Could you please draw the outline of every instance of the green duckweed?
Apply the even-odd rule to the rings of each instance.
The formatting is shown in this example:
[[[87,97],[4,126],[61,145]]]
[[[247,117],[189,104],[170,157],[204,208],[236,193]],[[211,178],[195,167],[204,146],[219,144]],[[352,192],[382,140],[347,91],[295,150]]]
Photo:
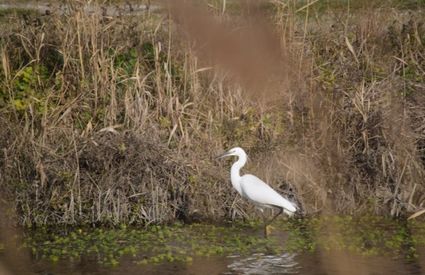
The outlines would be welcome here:
[[[318,248],[328,250],[346,250],[366,256],[381,255],[402,256],[409,259],[417,257],[416,246],[425,246],[425,223],[415,221],[410,223],[375,216],[357,218],[347,217],[327,217],[304,219],[294,219],[276,222],[274,226],[273,234],[267,239],[263,237],[261,223],[254,221],[243,223],[238,222],[231,225],[221,225],[201,224],[160,226],[156,225],[144,228],[135,228],[124,226],[117,228],[99,228],[95,229],[79,228],[68,230],[54,230],[46,228],[26,233],[25,246],[29,247],[35,256],[56,262],[62,259],[67,260],[79,259],[84,256],[94,256],[102,264],[113,266],[118,265],[121,257],[126,256],[133,257],[135,263],[142,265],[147,264],[157,264],[165,262],[174,262],[189,263],[193,261],[193,257],[202,257],[236,255],[245,255],[256,253],[278,254],[285,252],[313,252]],[[0,243],[0,252],[2,247]]]

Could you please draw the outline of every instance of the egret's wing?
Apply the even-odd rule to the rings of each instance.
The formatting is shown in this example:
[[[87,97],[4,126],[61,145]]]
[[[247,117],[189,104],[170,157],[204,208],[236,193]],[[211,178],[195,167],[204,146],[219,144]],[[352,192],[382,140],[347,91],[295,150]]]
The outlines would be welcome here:
[[[288,211],[293,212],[297,211],[295,205],[288,200],[284,198],[267,184],[257,177],[253,175],[248,174],[241,177],[241,187],[243,195],[247,198],[255,203],[261,204],[278,206],[283,208]]]

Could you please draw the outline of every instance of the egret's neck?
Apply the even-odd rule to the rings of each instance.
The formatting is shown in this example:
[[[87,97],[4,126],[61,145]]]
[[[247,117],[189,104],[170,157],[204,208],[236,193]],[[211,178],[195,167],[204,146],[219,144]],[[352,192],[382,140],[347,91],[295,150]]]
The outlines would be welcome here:
[[[240,170],[245,164],[247,160],[247,159],[246,155],[240,155],[238,161],[237,161],[232,165],[231,170],[231,181],[234,188],[241,194],[242,192],[240,184],[240,180],[241,178],[240,174]]]

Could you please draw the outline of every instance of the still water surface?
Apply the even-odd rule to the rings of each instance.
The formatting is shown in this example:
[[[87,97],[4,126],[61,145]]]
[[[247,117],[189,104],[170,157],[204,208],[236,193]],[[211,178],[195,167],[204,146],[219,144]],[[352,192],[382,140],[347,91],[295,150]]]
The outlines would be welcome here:
[[[136,264],[131,257],[122,257],[119,265],[112,267],[99,265],[94,258],[87,258],[76,261],[61,261],[54,263],[47,260],[38,260],[34,259],[30,267],[31,272],[17,269],[16,274],[111,274],[203,274],[207,275],[214,274],[425,274],[425,269],[421,268],[425,262],[423,258],[416,261],[408,261],[401,259],[379,256],[361,256],[343,252],[337,255],[327,252],[296,254],[285,253],[278,255],[255,254],[241,257],[237,255],[225,256],[197,257],[190,263],[163,263],[143,266]]]
[[[408,223],[380,218],[357,219],[337,217],[295,221],[280,221],[276,226],[270,239],[266,240],[262,237],[261,224],[240,225],[208,225],[204,224],[167,226],[148,228],[90,229],[42,230],[42,232],[26,232],[22,239],[21,250],[22,264],[13,266],[13,274],[181,274],[363,274],[425,274],[425,222]],[[7,262],[7,250],[0,250],[0,261]]]

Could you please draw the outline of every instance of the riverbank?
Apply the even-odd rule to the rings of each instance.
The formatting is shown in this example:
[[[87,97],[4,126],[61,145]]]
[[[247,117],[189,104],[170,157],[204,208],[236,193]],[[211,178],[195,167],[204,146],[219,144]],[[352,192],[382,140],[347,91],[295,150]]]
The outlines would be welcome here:
[[[159,11],[160,7],[158,5],[142,4],[129,1],[122,3],[122,1],[118,1],[115,3],[106,3],[102,5],[94,3],[88,3],[80,6],[80,10],[88,14],[100,13],[104,16],[140,15],[144,13],[155,11]],[[73,10],[74,3],[65,1],[60,2],[56,1],[35,2],[29,1],[10,1],[12,2],[0,3],[0,10],[4,13],[13,13],[13,11],[18,11],[35,12],[41,15],[49,15],[52,13],[64,15]]]

